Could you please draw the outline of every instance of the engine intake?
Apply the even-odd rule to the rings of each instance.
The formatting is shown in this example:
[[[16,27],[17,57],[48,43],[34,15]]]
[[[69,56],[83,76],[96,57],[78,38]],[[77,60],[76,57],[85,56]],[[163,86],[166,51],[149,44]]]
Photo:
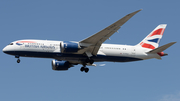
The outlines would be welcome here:
[[[68,53],[77,52],[80,47],[78,43],[68,41],[64,41],[60,43],[61,54],[62,53],[66,53],[67,52]]]
[[[71,65],[68,61],[64,61],[52,60],[52,69],[55,70],[60,70],[58,71],[63,70],[68,70],[71,66]]]

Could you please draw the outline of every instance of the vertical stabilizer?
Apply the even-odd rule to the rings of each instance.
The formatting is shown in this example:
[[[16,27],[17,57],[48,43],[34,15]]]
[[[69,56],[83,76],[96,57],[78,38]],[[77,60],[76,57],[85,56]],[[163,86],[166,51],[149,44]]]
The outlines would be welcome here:
[[[168,24],[161,24],[159,25],[147,36],[138,44],[136,45],[143,47],[143,48],[154,49],[158,47],[159,45],[160,40],[162,37],[165,29],[167,25]]]

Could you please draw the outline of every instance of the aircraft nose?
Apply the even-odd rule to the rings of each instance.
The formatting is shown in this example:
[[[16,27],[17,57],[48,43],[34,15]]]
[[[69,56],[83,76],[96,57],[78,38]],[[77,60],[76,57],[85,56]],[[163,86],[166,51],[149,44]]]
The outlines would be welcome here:
[[[7,54],[14,55],[14,50],[11,46],[7,46],[5,47],[4,47],[2,51]]]
[[[7,47],[4,47],[2,51],[7,54],[11,51],[10,47],[6,46]]]
[[[5,53],[6,53],[7,49],[5,46],[2,51]]]

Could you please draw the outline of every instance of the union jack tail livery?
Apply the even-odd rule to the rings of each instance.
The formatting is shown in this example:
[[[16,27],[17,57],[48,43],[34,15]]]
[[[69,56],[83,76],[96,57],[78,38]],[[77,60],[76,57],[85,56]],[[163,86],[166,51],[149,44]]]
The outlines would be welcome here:
[[[160,40],[162,37],[165,29],[167,25],[168,24],[161,24],[159,25],[146,37],[137,45],[139,45],[144,48],[153,49],[157,48],[159,45]]]

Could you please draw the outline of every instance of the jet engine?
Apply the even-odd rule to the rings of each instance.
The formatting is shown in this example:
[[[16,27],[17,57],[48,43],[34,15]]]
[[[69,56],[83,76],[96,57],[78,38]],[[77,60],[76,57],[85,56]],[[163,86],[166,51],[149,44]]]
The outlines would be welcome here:
[[[64,61],[52,60],[52,69],[55,70],[59,70],[57,71],[64,70],[68,70],[71,66],[72,68],[72,63],[71,65],[68,61]]]
[[[78,43],[74,42],[66,41],[64,41],[60,43],[60,47],[61,53],[68,53],[77,52],[78,50],[79,48],[80,50],[80,47]]]

